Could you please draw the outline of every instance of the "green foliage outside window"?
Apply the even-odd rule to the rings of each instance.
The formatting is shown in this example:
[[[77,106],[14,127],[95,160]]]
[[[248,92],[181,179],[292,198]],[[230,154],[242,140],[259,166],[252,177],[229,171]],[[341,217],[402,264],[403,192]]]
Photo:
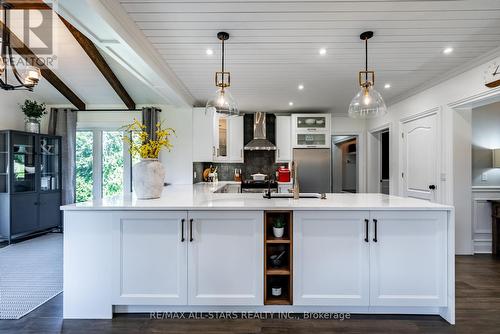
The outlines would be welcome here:
[[[108,197],[117,195],[123,192],[124,188],[124,164],[123,153],[124,147],[122,139],[124,135],[122,131],[102,131],[102,193],[103,197]],[[93,196],[93,140],[94,140],[92,131],[78,131],[76,143],[76,202],[82,202],[91,200]],[[137,140],[135,134],[133,140]]]
[[[76,138],[76,202],[83,202],[92,199],[93,179],[93,133],[89,131],[78,131]]]
[[[110,197],[122,193],[124,184],[123,175],[124,168],[123,151],[123,132],[117,131],[105,131],[103,134],[103,169],[102,173],[103,187],[103,197]]]

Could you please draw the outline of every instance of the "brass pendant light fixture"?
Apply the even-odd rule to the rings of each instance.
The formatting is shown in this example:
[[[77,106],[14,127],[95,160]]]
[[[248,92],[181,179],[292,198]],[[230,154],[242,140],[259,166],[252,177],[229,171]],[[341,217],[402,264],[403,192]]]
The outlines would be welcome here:
[[[358,93],[352,100],[349,107],[348,113],[350,117],[358,119],[365,119],[378,117],[387,114],[387,109],[385,103],[380,93],[374,89],[375,79],[375,71],[368,71],[368,40],[374,36],[373,31],[367,31],[360,34],[360,39],[365,41],[365,70],[359,72],[358,77],[359,84],[361,89]]]
[[[27,64],[23,70],[19,71],[16,67],[12,53],[11,38],[11,33],[9,27],[9,12],[12,7],[12,5],[1,0],[1,6],[3,10],[3,19],[4,29],[2,29],[0,64],[0,88],[4,90],[27,90],[32,91],[39,81],[41,76],[41,73],[39,68]],[[13,83],[9,83],[9,78],[8,74],[9,68],[13,75],[13,76],[17,82]]]
[[[230,83],[230,72],[225,71],[225,43],[229,38],[229,34],[226,32],[218,32],[217,37],[221,42],[221,71],[215,73],[215,84],[218,89],[214,97],[207,102],[205,110],[205,113],[212,112],[220,117],[231,117],[240,115],[238,107],[234,99],[229,91]]]

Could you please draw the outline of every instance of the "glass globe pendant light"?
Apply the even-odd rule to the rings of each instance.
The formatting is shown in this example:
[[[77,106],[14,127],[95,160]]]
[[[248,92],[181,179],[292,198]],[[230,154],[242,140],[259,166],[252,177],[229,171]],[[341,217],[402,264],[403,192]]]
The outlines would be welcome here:
[[[238,107],[228,88],[230,87],[230,72],[225,72],[225,55],[224,42],[229,39],[229,34],[226,32],[218,32],[217,37],[221,42],[222,56],[221,67],[221,71],[215,73],[215,84],[218,89],[215,95],[207,102],[205,110],[206,113],[214,112],[214,116],[216,114],[220,117],[231,117],[240,115]]]
[[[358,75],[359,84],[361,89],[352,100],[349,107],[348,113],[351,118],[362,119],[374,118],[387,114],[387,109],[385,103],[381,95],[374,87],[375,79],[375,75],[374,71],[368,71],[368,39],[373,37],[373,31],[367,31],[360,34],[360,39],[365,40],[365,71],[360,71]],[[368,79],[371,75],[371,80]]]

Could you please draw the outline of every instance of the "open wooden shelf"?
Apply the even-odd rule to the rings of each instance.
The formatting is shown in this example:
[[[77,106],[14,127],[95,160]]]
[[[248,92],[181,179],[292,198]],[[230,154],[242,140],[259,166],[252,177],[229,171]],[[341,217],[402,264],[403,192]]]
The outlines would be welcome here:
[[[269,243],[282,244],[290,244],[291,242],[292,241],[288,239],[278,238],[273,237],[266,240],[266,243],[271,244]]]
[[[272,297],[267,299],[265,305],[292,305],[292,301],[288,298],[289,297],[283,298]]]
[[[267,275],[290,275],[290,270],[288,269],[268,269],[267,271]]]
[[[293,247],[293,211],[282,211],[265,211],[264,228],[264,305],[293,305]],[[285,223],[284,237],[278,238],[273,235],[273,225],[276,219],[284,219]],[[273,255],[278,255],[284,252],[280,264],[272,263],[270,257]],[[272,287],[278,287],[282,290],[280,296],[272,296]]]

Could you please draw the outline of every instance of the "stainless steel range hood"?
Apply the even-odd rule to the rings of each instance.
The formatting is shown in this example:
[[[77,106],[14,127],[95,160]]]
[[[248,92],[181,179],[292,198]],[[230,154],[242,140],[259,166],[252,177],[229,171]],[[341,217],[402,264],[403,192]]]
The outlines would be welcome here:
[[[245,144],[244,150],[276,150],[276,146],[272,143],[266,138],[266,114],[262,112],[256,112],[254,115],[254,138],[246,146]]]

